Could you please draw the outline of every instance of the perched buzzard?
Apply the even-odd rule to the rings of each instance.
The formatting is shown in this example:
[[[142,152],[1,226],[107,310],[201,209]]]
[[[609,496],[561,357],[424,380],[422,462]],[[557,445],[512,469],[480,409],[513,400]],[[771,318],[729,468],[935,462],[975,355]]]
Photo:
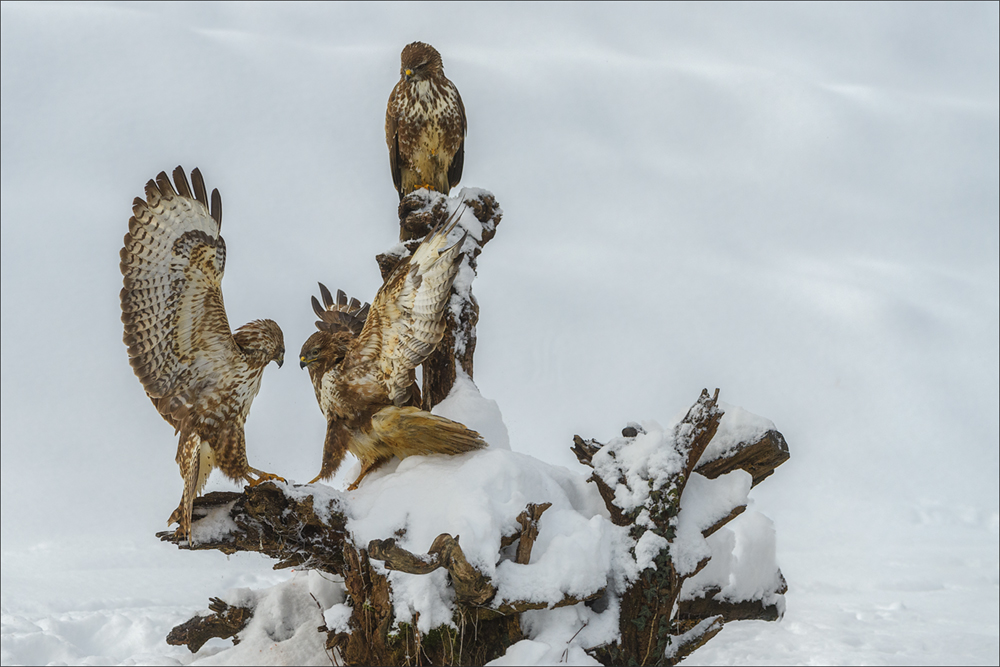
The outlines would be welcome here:
[[[390,275],[370,306],[348,298],[339,290],[336,303],[324,285],[320,285],[325,308],[313,296],[313,306],[320,319],[315,332],[303,343],[299,367],[308,368],[319,405],[328,422],[321,472],[310,484],[334,475],[348,450],[360,459],[363,468],[348,490],[355,490],[364,477],[391,458],[422,454],[456,454],[487,446],[478,433],[460,424],[410,405],[414,368],[424,361],[441,340],[445,329],[444,314],[458,267],[462,241],[446,249],[448,230],[432,231],[412,255]]]
[[[167,523],[180,523],[179,530],[190,541],[192,505],[214,467],[235,480],[244,479],[253,484],[274,476],[249,467],[246,455],[244,424],[252,402],[259,389],[264,367],[273,360],[281,367],[284,353],[283,332],[273,320],[254,320],[232,334],[224,307],[221,286],[226,256],[226,244],[219,234],[222,214],[219,190],[212,190],[210,210],[204,181],[198,169],[192,171],[193,192],[181,166],[173,171],[176,189],[163,171],[145,186],[146,201],[136,197],[120,257],[124,286],[120,293],[124,339],[133,370],[159,413],[180,435],[176,458],[184,483],[183,498]]]
[[[386,135],[393,181],[401,199],[410,192],[425,187],[446,195],[461,179],[464,161],[464,139],[467,128],[465,109],[457,87],[444,75],[441,56],[432,46],[418,41],[405,46],[401,54],[401,78],[394,88],[388,101],[386,115]]]

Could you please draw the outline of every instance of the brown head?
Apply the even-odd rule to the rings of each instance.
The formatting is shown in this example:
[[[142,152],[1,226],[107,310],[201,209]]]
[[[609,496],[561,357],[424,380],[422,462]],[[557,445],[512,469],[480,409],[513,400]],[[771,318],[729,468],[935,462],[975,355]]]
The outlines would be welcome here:
[[[404,47],[401,53],[401,78],[408,82],[434,78],[444,78],[442,59],[438,51],[430,45],[420,42],[414,42]]]
[[[310,377],[318,396],[323,375],[341,364],[346,356],[354,337],[350,332],[342,332],[317,331],[308,338],[303,345],[300,354],[300,368],[308,368]]]
[[[250,365],[262,368],[272,361],[276,362],[279,368],[283,365],[284,350],[283,334],[277,323],[269,319],[251,321],[238,329],[234,334],[234,339]]]

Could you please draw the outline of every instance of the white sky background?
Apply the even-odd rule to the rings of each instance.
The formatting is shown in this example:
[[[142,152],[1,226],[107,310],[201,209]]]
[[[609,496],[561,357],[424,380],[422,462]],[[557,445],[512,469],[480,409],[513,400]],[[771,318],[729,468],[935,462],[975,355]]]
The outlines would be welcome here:
[[[158,171],[198,167],[223,196],[228,262],[223,286],[231,325],[271,316],[285,331],[287,365],[268,368],[247,425],[250,465],[302,482],[319,470],[324,427],[310,383],[294,360],[315,319],[308,303],[318,281],[370,301],[381,282],[373,256],[394,244],[398,227],[383,128],[385,101],[398,76],[399,49],[416,38],[437,46],[468,110],[464,185],[491,189],[506,213],[496,236],[483,253],[474,290],[482,308],[475,379],[483,394],[498,401],[515,450],[573,468],[572,434],[607,440],[631,420],[667,421],[694,401],[702,387],[720,387],[722,399],[774,420],[789,442],[792,459],[754,493],[760,510],[775,519],[780,551],[864,580],[874,567],[862,555],[877,541],[905,561],[906,551],[952,539],[957,525],[996,563],[1000,253],[997,5],[396,5],[34,5],[2,4],[2,524],[4,608],[35,593],[27,573],[43,552],[51,567],[79,567],[80,544],[100,544],[126,569],[153,558],[183,572],[195,557],[153,541],[182,493],[172,432],[154,410],[128,366],[120,322],[118,254],[134,198]]]

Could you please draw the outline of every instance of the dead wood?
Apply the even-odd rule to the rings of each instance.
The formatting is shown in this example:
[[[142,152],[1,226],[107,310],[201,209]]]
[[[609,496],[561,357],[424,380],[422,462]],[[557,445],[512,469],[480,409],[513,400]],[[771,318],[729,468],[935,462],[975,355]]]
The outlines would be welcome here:
[[[707,537],[714,533],[741,514],[746,510],[747,506],[745,504],[734,507],[729,514],[710,526],[702,530],[702,536]]]
[[[331,501],[324,516],[317,516],[312,494],[298,500],[289,497],[280,486],[272,482],[265,482],[255,486],[248,486],[242,494],[226,492],[209,493],[195,500],[192,521],[192,544],[176,531],[157,532],[159,539],[175,544],[181,549],[197,550],[214,549],[230,554],[240,551],[259,552],[279,561],[273,569],[304,566],[343,576],[343,546],[346,533],[346,520],[336,500]],[[211,530],[204,525],[207,518],[216,523],[225,516],[233,523],[228,531]]]
[[[706,591],[704,596],[680,601],[677,616],[679,624],[698,622],[706,618],[718,616],[725,622],[744,620],[752,620],[775,621],[780,618],[780,610],[776,603],[768,604],[761,600],[750,600],[736,601],[716,600],[715,596],[720,592],[720,588],[711,588]]]
[[[235,645],[240,641],[234,636],[244,629],[252,617],[253,608],[240,606],[232,606],[218,598],[210,598],[209,610],[213,613],[203,616],[196,616],[188,621],[173,628],[166,638],[166,642],[171,645],[186,645],[192,653],[196,653],[206,643],[213,638],[227,639],[232,637]]]
[[[543,512],[552,506],[550,502],[541,504],[528,504],[526,509],[516,518],[521,527],[515,559],[516,563],[525,565],[529,563],[532,549],[538,534],[538,523]]]
[[[676,637],[666,656],[668,663],[676,664],[702,646],[719,633],[724,628],[724,620],[722,616],[715,616],[700,621]]]
[[[448,571],[456,593],[456,603],[465,608],[464,612],[482,621],[534,609],[565,606],[596,599],[605,593],[603,589],[584,597],[567,596],[556,603],[517,601],[506,601],[495,606],[488,605],[496,594],[496,588],[489,579],[469,563],[460,546],[458,536],[454,537],[448,534],[441,534],[432,543],[426,554],[415,554],[397,545],[395,538],[370,541],[367,551],[369,558],[382,561],[387,569],[421,575],[426,574],[443,567]],[[531,550],[538,533],[538,522],[543,512],[550,507],[551,503],[529,504],[517,519],[522,529],[505,540],[510,540],[501,545],[502,549],[520,539],[515,562],[526,565],[530,560]]]
[[[620,640],[590,651],[602,664],[675,664],[717,634],[725,622],[750,618],[770,620],[777,617],[777,606],[751,602],[719,602],[708,600],[677,602],[684,581],[706,567],[710,559],[702,560],[693,571],[680,574],[672,561],[669,548],[663,548],[654,559],[654,567],[647,568],[621,596],[619,622]],[[787,445],[776,430],[753,442],[741,443],[717,459],[698,465],[719,426],[723,412],[717,405],[719,390],[710,396],[706,389],[675,429],[672,445],[684,462],[682,470],[668,477],[666,481],[650,479],[648,499],[640,511],[651,519],[652,527],[635,523],[639,510],[625,510],[616,504],[616,487],[629,484],[622,474],[617,480],[604,477],[596,471],[590,478],[595,483],[615,524],[632,526],[630,534],[637,541],[647,529],[666,539],[668,545],[674,540],[676,520],[680,510],[680,500],[690,476],[696,471],[712,478],[737,469],[748,470],[756,483],[773,472],[774,468],[788,458]],[[582,464],[594,467],[594,459],[605,446],[598,442],[575,436],[572,450]],[[747,507],[742,504],[732,508],[727,515],[702,531],[704,536],[712,534],[744,511]],[[617,442],[616,447],[627,447],[642,431],[641,427],[630,425],[621,431],[626,443]]]
[[[753,478],[752,487],[773,473],[774,469],[790,458],[788,446],[782,434],[775,430],[770,430],[753,441],[741,443],[717,459],[701,462],[696,471],[708,478],[712,479],[737,469],[742,469],[751,474]]]
[[[434,540],[426,555],[418,556],[396,545],[394,538],[371,541],[368,546],[368,553],[370,558],[383,561],[387,569],[414,574],[427,574],[441,567],[448,569],[456,594],[456,602],[466,606],[481,606],[494,596],[496,590],[488,579],[468,562],[457,538],[444,532]]]

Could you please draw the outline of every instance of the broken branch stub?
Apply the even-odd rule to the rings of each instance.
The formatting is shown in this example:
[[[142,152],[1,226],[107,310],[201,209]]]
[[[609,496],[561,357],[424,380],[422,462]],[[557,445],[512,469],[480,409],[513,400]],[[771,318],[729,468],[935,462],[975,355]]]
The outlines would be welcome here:
[[[262,553],[279,561],[273,569],[279,569],[304,565],[342,576],[344,567],[343,548],[346,532],[346,519],[336,498],[330,500],[323,516],[317,515],[313,495],[307,495],[301,499],[290,496],[274,482],[268,481],[245,489],[243,493],[215,492],[195,499],[192,521],[192,543],[174,531],[156,533],[160,539],[177,545],[179,549],[198,550],[214,549],[230,554],[242,551]],[[225,530],[218,528],[219,521],[228,519],[230,526]]]
[[[233,639],[234,643],[239,643],[235,635],[242,631],[252,618],[253,608],[241,606],[232,606],[218,598],[210,598],[209,610],[213,613],[205,616],[196,616],[188,621],[173,628],[166,638],[167,645],[186,645],[192,653],[196,653],[206,643],[212,638]]]
[[[775,430],[769,430],[761,436],[750,441],[740,443],[719,458],[707,461],[700,461],[695,471],[710,479],[713,479],[738,469],[744,470],[753,476],[752,486],[755,486],[773,473],[776,468],[790,458],[788,446],[782,434]]]

